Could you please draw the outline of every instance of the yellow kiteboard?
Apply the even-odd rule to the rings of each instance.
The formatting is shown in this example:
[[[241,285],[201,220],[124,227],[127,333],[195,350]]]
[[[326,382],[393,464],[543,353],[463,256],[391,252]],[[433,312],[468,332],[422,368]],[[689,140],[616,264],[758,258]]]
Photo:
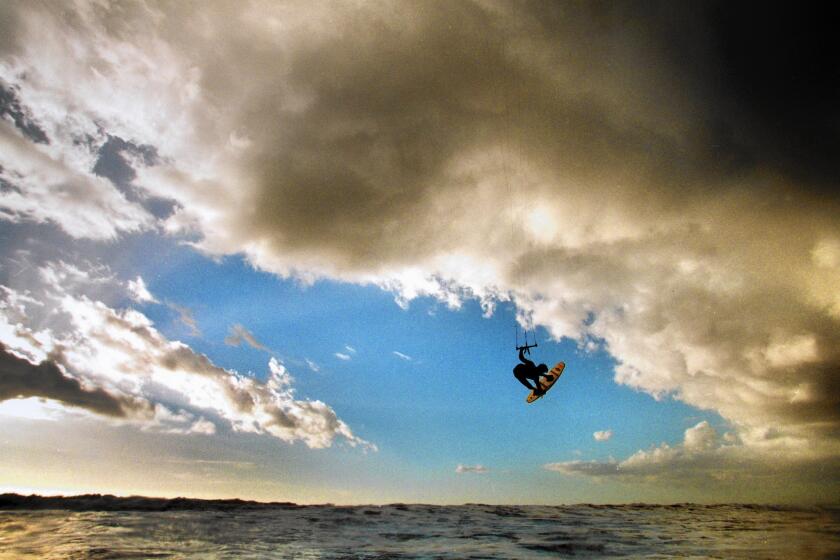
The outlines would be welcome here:
[[[532,403],[547,393],[550,388],[554,385],[564,371],[565,363],[561,361],[556,364],[546,375],[552,375],[553,379],[549,381],[539,383],[543,387],[544,391],[541,395],[535,395],[534,391],[532,390],[526,399],[527,403]]]

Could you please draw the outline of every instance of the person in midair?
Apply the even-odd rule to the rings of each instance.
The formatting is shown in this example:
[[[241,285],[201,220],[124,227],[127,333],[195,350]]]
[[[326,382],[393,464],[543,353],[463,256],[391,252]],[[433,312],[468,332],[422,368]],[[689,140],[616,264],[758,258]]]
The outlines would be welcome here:
[[[547,375],[548,367],[544,364],[535,365],[532,361],[525,357],[524,353],[528,348],[524,346],[519,348],[519,359],[521,363],[515,366],[513,373],[517,380],[529,389],[534,391],[534,395],[541,395],[545,393],[540,382],[540,376],[545,377],[546,381],[550,382],[554,380],[554,375]],[[534,387],[528,380],[534,381]]]

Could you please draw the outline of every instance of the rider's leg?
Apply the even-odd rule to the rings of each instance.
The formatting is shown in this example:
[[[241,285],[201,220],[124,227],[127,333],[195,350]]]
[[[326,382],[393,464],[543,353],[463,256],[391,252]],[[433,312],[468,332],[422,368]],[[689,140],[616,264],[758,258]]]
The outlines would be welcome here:
[[[529,389],[531,390],[535,390],[535,387],[531,385],[528,381],[528,378],[518,372],[514,372],[514,375],[517,380]]]

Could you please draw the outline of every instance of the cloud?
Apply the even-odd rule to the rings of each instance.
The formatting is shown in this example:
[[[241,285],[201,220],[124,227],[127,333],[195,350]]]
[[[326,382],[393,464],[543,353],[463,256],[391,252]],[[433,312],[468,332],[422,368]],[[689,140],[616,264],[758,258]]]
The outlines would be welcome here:
[[[202,417],[197,417],[189,412],[182,409],[177,412],[173,412],[163,405],[159,403],[154,406],[154,418],[153,422],[145,423],[141,428],[145,430],[171,434],[186,435],[190,434],[213,435],[216,433],[216,425]]]
[[[0,185],[0,219],[15,222],[30,221],[55,224],[70,236],[100,240],[113,239],[121,232],[133,232],[151,228],[154,218],[142,207],[129,201],[107,181],[90,173],[89,152],[77,139],[59,135],[50,142],[40,138],[33,138],[35,128],[19,130],[4,119],[0,119]],[[0,74],[0,88],[4,78]]]
[[[45,360],[35,364],[8,351],[4,345],[0,342],[0,401],[23,398],[36,397],[55,400],[67,406],[81,408],[100,415],[115,417],[127,416],[123,406],[131,403],[127,400],[117,397],[100,388],[86,388],[76,379],[65,375],[54,361]]]
[[[118,187],[124,187],[131,184],[137,174],[130,162],[136,161],[145,166],[155,165],[158,161],[156,150],[151,146],[137,146],[116,136],[108,136],[107,141],[99,147],[97,160],[92,170],[94,174],[107,178]],[[136,195],[132,190],[124,191],[128,195]]]
[[[717,446],[717,431],[706,421],[702,421],[693,427],[686,430],[684,436],[684,441],[683,446],[688,451],[700,451],[712,449]]]
[[[258,341],[250,331],[240,324],[235,324],[230,329],[230,335],[224,339],[225,344],[233,346],[238,346],[244,342],[249,346],[257,350],[270,351],[270,350]]]
[[[725,470],[736,453],[743,452],[743,447],[735,445],[721,448],[716,431],[705,420],[686,430],[682,444],[671,446],[664,443],[646,450],[640,450],[621,462],[611,458],[604,461],[588,461],[578,460],[544,465],[546,469],[567,474],[582,475],[596,477],[615,476],[630,479],[684,478],[706,474],[710,470]]]
[[[320,366],[315,362],[307,358],[306,357],[305,361],[307,365],[312,371],[317,373],[320,372]]]
[[[487,467],[480,465],[476,465],[472,466],[459,464],[454,471],[458,474],[484,474],[490,471]]]
[[[613,478],[630,482],[693,484],[703,485],[711,481],[726,482],[736,484],[757,484],[756,489],[765,486],[772,477],[779,484],[789,484],[793,480],[825,480],[829,472],[837,472],[837,468],[825,460],[835,452],[830,448],[819,448],[803,440],[785,440],[783,435],[775,433],[754,434],[754,445],[747,445],[734,434],[728,432],[722,436],[705,420],[685,431],[683,442],[675,445],[663,444],[640,450],[623,460],[577,460],[545,464],[544,469],[568,475],[602,478]]]
[[[146,316],[133,309],[118,310],[84,296],[77,296],[55,283],[48,292],[52,328],[35,330],[27,325],[36,299],[6,287],[2,288],[4,299],[0,308],[0,342],[12,351],[41,360],[39,365],[5,352],[2,398],[33,396],[53,398],[72,406],[83,406],[101,414],[125,416],[121,411],[134,401],[138,410],[145,404],[145,416],[136,413],[134,420],[146,429],[170,433],[213,434],[216,429],[216,419],[235,431],[267,434],[289,443],[300,441],[312,448],[329,448],[337,437],[351,445],[375,450],[376,446],[356,436],[331,407],[321,401],[296,399],[292,377],[281,362],[272,357],[269,361],[266,379],[262,381],[220,367],[182,342],[170,340],[163,336]],[[85,389],[76,378],[96,388]],[[128,395],[117,401],[111,393]],[[61,375],[60,369],[72,374],[73,379]]]
[[[602,461],[590,460],[592,461],[577,460],[558,463],[550,463],[543,466],[546,470],[559,472],[565,474],[574,474],[594,476],[593,477],[614,475],[618,473],[618,464],[615,460],[611,459],[606,461]]]
[[[96,265],[89,262],[74,264],[60,260],[56,262],[49,262],[38,268],[39,275],[44,282],[60,291],[69,290],[79,290],[88,287],[99,289],[115,280],[107,265]]]
[[[157,299],[153,296],[146,286],[145,282],[141,276],[137,276],[135,280],[128,280],[127,287],[128,291],[133,300],[139,303],[158,303]]]
[[[338,352],[334,355],[338,358],[343,361],[349,361],[352,359],[350,355],[343,353]]]
[[[208,435],[212,435],[216,433],[216,426],[211,422],[202,418],[199,418],[191,424],[188,430],[188,433],[198,433]]]
[[[247,461],[225,460],[197,459],[172,459],[167,461],[174,464],[195,465],[215,467],[227,467],[231,466],[240,469],[252,469],[256,466],[253,462]]]
[[[188,328],[191,336],[196,337],[201,336],[201,332],[191,310],[189,308],[171,302],[167,302],[167,306],[176,311],[180,322]]]
[[[599,431],[593,432],[593,436],[596,441],[607,441],[611,439],[613,435],[613,432],[610,428],[609,430]]]
[[[397,351],[393,351],[393,354],[399,358],[406,361],[412,361],[413,359],[412,357]]]
[[[21,105],[17,95],[14,89],[8,88],[0,82],[0,117],[7,118],[11,120],[18,129],[30,140],[35,143],[49,144],[49,140],[46,134],[38,125],[34,120],[31,111]]]
[[[783,441],[836,447],[840,430],[840,271],[835,262],[840,201],[833,186],[839,171],[836,95],[819,60],[831,18],[811,8],[769,8],[760,14],[715,2],[693,7],[612,3],[608,6],[439,2],[396,11],[386,3],[330,5],[216,3],[202,12],[202,26],[185,26],[193,11],[185,4],[127,4],[119,8],[51,10],[37,6],[7,8],[14,31],[3,35],[0,75],[28,120],[43,129],[51,144],[35,144],[10,118],[2,130],[2,218],[56,223],[71,236],[105,239],[155,226],[155,218],[91,171],[109,135],[155,149],[160,161],[134,168],[134,188],[178,203],[161,227],[169,234],[194,236],[196,247],[213,255],[242,254],[260,269],[310,282],[322,276],[392,289],[401,305],[427,294],[455,308],[466,298],[477,298],[488,314],[499,301],[514,301],[520,313],[555,336],[602,343],[617,361],[616,382],[661,398],[674,397],[698,408],[716,411],[734,425],[744,446],[764,446],[755,434],[776,430]]]

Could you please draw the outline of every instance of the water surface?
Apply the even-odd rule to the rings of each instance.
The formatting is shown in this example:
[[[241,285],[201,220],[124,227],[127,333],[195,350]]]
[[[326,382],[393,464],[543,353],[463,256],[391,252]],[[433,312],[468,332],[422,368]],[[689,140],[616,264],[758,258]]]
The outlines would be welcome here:
[[[576,557],[697,558],[840,559],[840,510],[828,508],[811,509],[729,505],[715,506],[680,505],[672,506],[501,506],[479,505],[451,506],[404,505],[343,507],[278,505],[273,507],[250,508],[182,509],[171,511],[82,511],[25,509],[0,511],[0,559],[89,559],[168,558],[172,559],[263,558],[337,559],[364,558],[524,558]]]

